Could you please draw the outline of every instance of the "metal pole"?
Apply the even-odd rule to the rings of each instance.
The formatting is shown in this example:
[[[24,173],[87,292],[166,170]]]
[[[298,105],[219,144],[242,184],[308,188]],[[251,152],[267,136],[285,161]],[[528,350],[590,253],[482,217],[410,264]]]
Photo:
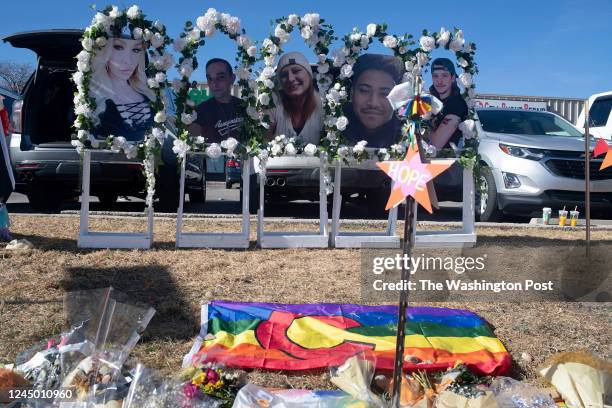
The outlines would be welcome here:
[[[414,246],[413,235],[413,231],[415,226],[414,209],[414,198],[410,196],[406,201],[404,224],[404,240],[403,247],[404,261],[402,264],[401,276],[401,280],[403,288],[400,293],[400,297],[398,315],[398,322],[396,342],[396,350],[394,366],[393,379],[392,404],[396,407],[400,406],[400,388],[402,380],[404,353],[406,314],[408,303],[408,284],[411,276],[410,271],[411,263],[405,261],[411,257],[412,250]]]
[[[590,153],[590,137],[589,130],[590,132],[589,119],[589,103],[588,98],[585,102],[585,209],[586,231],[586,251],[588,257],[590,250]]]

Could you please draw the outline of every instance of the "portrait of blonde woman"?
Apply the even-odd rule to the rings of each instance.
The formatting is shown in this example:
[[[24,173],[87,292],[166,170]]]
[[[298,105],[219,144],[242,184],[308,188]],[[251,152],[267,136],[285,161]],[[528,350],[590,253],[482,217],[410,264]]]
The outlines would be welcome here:
[[[277,68],[277,89],[273,95],[275,107],[271,112],[271,124],[268,136],[284,135],[288,137],[294,137],[306,144],[310,143],[318,145],[323,124],[323,110],[321,100],[318,92],[315,88],[312,69],[304,55],[298,52],[290,52],[284,54],[280,59]]]
[[[143,140],[145,132],[153,125],[153,113],[149,102],[155,99],[155,93],[147,86],[147,77],[145,71],[145,60],[146,48],[142,40],[137,40],[125,38],[111,38],[102,50],[98,51],[92,61],[92,77],[90,87],[90,96],[95,99],[96,103],[94,127],[93,134],[99,138],[104,138],[110,135],[117,136],[122,136],[129,141],[136,141]]]

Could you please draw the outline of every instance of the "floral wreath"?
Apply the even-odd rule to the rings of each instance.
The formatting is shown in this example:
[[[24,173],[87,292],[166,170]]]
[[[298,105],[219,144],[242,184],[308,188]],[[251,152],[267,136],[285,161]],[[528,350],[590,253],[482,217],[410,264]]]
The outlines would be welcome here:
[[[440,32],[431,33],[424,29],[419,40],[420,47],[417,51],[417,58],[421,67],[429,64],[431,51],[438,48],[444,48],[455,53],[457,67],[462,69],[463,73],[457,77],[464,88],[462,96],[468,107],[467,119],[460,123],[458,129],[463,133],[464,144],[461,149],[444,149],[438,152],[431,146],[427,151],[430,156],[445,157],[458,157],[459,164],[463,167],[473,169],[478,181],[479,162],[477,149],[479,144],[477,130],[475,123],[476,118],[474,106],[475,86],[473,78],[478,72],[478,67],[474,60],[476,45],[472,42],[466,42],[462,30],[456,27],[453,32],[441,27]]]
[[[255,107],[264,128],[268,129],[270,125],[269,110],[275,106],[272,95],[275,85],[274,80],[276,73],[275,65],[278,55],[282,53],[282,45],[286,43],[294,29],[298,28],[302,37],[307,45],[313,49],[318,58],[317,71],[314,77],[317,83],[320,94],[324,95],[331,84],[333,78],[330,73],[332,60],[328,58],[329,46],[334,39],[332,26],[328,24],[316,13],[307,13],[303,17],[293,14],[275,20],[276,26],[273,33],[262,42],[260,60],[263,60],[265,65],[257,79],[257,99]],[[262,162],[260,168],[265,169],[265,160],[269,157],[276,157],[285,155],[292,156],[303,153],[309,156],[320,155],[320,149],[314,144],[303,145],[294,138],[288,138],[284,135],[279,135],[262,147],[258,155]]]
[[[363,50],[367,50],[374,39],[378,39],[385,47],[393,51],[395,57],[401,61],[406,70],[401,82],[412,82],[414,77],[420,74],[422,66],[418,63],[415,51],[408,48],[414,44],[411,35],[396,36],[388,34],[386,24],[368,24],[365,34],[355,28],[352,32],[343,37],[344,47],[333,52],[333,65],[341,71],[326,95],[325,112],[326,116],[321,144],[328,154],[329,160],[340,159],[346,162],[351,158],[359,161],[376,157],[380,160],[388,160],[392,158],[400,158],[405,152],[405,141],[408,135],[404,128],[408,118],[403,117],[399,118],[402,123],[402,135],[399,142],[387,148],[379,148],[374,150],[371,155],[366,149],[367,141],[360,141],[354,146],[348,146],[343,133],[349,123],[348,119],[344,114],[344,107],[348,102],[350,90],[352,86],[353,67]]]
[[[147,20],[138,6],[134,5],[125,10],[119,10],[117,6],[109,6],[102,11],[96,13],[90,26],[85,29],[81,42],[83,49],[77,56],[77,71],[71,76],[78,89],[74,101],[76,119],[74,123],[77,133],[73,138],[72,143],[80,154],[86,149],[109,149],[114,152],[124,152],[127,158],[141,157],[143,161],[147,192],[146,200],[147,206],[151,206],[155,190],[154,157],[158,157],[166,135],[166,115],[162,91],[167,85],[166,71],[174,64],[173,57],[165,52],[165,46],[172,41],[166,34],[166,27],[160,22]],[[96,139],[91,132],[94,127],[96,100],[89,95],[92,74],[90,64],[92,59],[107,43],[110,38],[119,37],[127,27],[133,40],[143,39],[149,50],[149,61],[145,70],[148,78],[147,83],[149,87],[155,94],[155,100],[149,103],[154,114],[154,127],[145,133],[145,140],[134,143],[128,142],[120,135],[111,135],[103,140]]]
[[[176,67],[182,78],[172,80],[171,85],[176,95],[175,102],[177,113],[177,130],[178,138],[174,142],[173,150],[182,160],[188,151],[203,151],[210,158],[218,158],[224,150],[229,155],[249,153],[258,149],[259,143],[258,135],[263,133],[260,122],[260,117],[255,108],[256,98],[255,94],[256,82],[250,79],[253,65],[256,61],[257,48],[241,26],[240,19],[225,13],[220,13],[210,7],[205,14],[197,18],[195,28],[191,21],[187,21],[183,32],[173,45],[175,50],[182,54]],[[241,102],[237,108],[243,112],[244,121],[241,126],[241,134],[251,135],[250,139],[240,142],[231,137],[221,142],[207,145],[204,136],[190,136],[186,128],[197,119],[195,105],[188,97],[188,92],[191,87],[190,76],[198,66],[196,55],[198,48],[204,45],[206,37],[212,37],[217,29],[237,43],[237,58],[238,64],[235,71],[241,91]]]

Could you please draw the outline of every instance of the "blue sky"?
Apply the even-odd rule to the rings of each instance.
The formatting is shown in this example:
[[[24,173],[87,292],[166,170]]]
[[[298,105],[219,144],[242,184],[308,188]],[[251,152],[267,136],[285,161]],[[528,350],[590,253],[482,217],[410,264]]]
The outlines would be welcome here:
[[[251,39],[260,40],[270,33],[272,20],[293,13],[317,12],[332,25],[339,38],[356,26],[365,31],[366,24],[373,22],[389,24],[389,33],[399,34],[410,33],[418,38],[422,30],[438,31],[442,27],[462,27],[467,40],[475,42],[478,48],[476,58],[480,71],[476,79],[477,91],[483,93],[541,96],[586,97],[591,94],[612,89],[612,32],[609,25],[612,20],[612,3],[608,0],[586,1],[568,0],[552,1],[536,0],[451,2],[443,1],[375,1],[369,2],[324,0],[304,1],[288,0],[280,1],[262,0],[240,1],[189,1],[185,0],[159,1],[115,1],[121,7],[138,4],[151,19],[160,19],[169,29],[170,36],[178,36],[186,20],[194,20],[209,7],[238,16]],[[85,28],[94,14],[90,7],[93,1],[61,0],[53,1],[31,0],[8,0],[1,3],[0,37],[21,31],[48,28]],[[222,57],[233,61],[235,50],[230,40],[216,34],[199,52],[198,57],[202,62],[213,57]],[[35,55],[27,50],[15,49],[3,42],[0,46],[0,61],[35,62]],[[290,43],[285,46],[285,50],[306,50],[298,35],[294,34]],[[99,9],[110,3],[96,2]],[[202,79],[202,72],[197,72],[195,79]],[[313,60],[313,54],[306,55]]]

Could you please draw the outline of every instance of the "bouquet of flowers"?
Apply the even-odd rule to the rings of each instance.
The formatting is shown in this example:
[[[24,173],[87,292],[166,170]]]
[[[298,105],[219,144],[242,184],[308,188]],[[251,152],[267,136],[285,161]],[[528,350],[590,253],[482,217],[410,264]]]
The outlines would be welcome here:
[[[183,388],[185,396],[189,399],[200,399],[204,396],[213,397],[221,402],[221,407],[231,407],[238,392],[245,382],[245,374],[243,371],[228,369],[217,363],[197,363],[183,371],[181,378],[185,382]]]

